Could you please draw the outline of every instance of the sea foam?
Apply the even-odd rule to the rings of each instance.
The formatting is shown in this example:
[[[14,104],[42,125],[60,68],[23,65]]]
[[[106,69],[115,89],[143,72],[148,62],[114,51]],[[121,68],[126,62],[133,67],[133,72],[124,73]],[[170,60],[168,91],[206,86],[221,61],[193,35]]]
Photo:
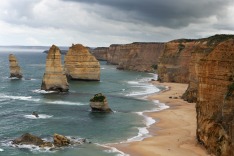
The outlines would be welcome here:
[[[45,119],[53,117],[52,115],[40,114],[39,113],[37,118],[36,116],[31,114],[32,115],[24,115],[25,118],[32,119]]]
[[[77,102],[63,101],[46,101],[44,102],[52,104],[65,105],[87,105],[89,104]]]
[[[0,95],[0,99],[6,99],[17,100],[28,101],[32,101],[37,102],[41,100],[39,99],[33,98],[30,96],[12,96],[1,94]]]

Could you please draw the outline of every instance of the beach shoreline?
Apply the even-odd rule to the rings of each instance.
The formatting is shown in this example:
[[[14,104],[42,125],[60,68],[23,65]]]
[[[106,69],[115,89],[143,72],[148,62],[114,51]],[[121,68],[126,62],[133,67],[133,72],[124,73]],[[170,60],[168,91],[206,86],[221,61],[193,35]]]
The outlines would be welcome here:
[[[196,136],[196,116],[195,103],[189,103],[180,98],[187,88],[188,84],[172,83],[160,83],[157,81],[150,82],[155,85],[163,85],[169,88],[165,90],[151,95],[146,99],[153,101],[154,100],[159,100],[160,103],[163,103],[169,106],[169,108],[160,111],[150,112],[143,113],[157,121],[148,129],[150,136],[152,137],[145,138],[144,140],[140,141],[121,143],[112,146],[123,152],[132,156],[178,156],[184,155],[193,156],[209,156],[205,149],[201,145],[197,143]]]

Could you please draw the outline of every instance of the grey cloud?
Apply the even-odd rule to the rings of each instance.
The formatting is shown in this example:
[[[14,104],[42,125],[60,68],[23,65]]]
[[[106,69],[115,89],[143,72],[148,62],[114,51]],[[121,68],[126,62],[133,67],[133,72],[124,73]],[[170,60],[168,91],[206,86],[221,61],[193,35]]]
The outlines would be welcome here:
[[[107,18],[115,20],[126,21],[136,23],[140,22],[150,24],[154,26],[161,26],[165,27],[174,28],[185,27],[191,23],[195,23],[204,22],[208,17],[215,16],[221,16],[225,14],[225,8],[233,2],[232,0],[172,0],[115,0],[62,0],[65,1],[84,3],[90,5],[98,5],[107,7],[115,9],[116,15],[114,15],[114,12],[108,12],[108,10],[99,10],[94,8],[95,12],[98,13]]]

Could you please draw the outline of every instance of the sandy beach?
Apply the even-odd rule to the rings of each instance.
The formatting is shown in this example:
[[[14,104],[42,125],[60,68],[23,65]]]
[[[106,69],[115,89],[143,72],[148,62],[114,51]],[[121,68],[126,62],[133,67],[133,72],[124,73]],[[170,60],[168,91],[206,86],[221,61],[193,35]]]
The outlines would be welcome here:
[[[168,109],[157,112],[150,113],[146,114],[158,121],[150,127],[149,131],[152,137],[144,139],[143,141],[139,141],[135,142],[119,144],[114,147],[132,156],[207,156],[209,155],[204,148],[199,145],[196,140],[196,116],[195,103],[188,103],[184,101],[180,98],[185,91],[188,85],[187,84],[171,83],[159,83],[155,81],[153,84],[157,84],[167,86],[169,87],[169,89],[158,94],[154,94],[148,97],[150,101],[151,100],[158,100],[163,103],[171,107]]]

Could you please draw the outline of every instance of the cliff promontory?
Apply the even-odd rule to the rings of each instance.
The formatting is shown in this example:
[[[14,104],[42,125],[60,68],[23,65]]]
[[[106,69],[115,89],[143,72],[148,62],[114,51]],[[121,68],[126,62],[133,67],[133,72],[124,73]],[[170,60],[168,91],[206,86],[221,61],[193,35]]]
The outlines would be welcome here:
[[[46,62],[45,72],[43,78],[41,86],[42,91],[43,90],[50,91],[54,91],[67,92],[69,89],[69,85],[61,63],[61,55],[60,50],[57,46],[53,45],[52,45],[47,55]]]
[[[65,71],[68,78],[75,80],[96,80],[94,81],[100,80],[100,65],[97,59],[89,52],[87,48],[80,44],[75,44],[77,45],[72,45],[72,47],[70,47],[65,57],[64,63],[65,65]]]
[[[22,75],[20,65],[19,67],[18,62],[16,58],[13,54],[10,54],[9,57],[9,62],[10,66],[9,64],[10,72],[10,78],[15,78],[13,77],[18,78],[22,78]]]
[[[111,47],[102,47],[93,49],[92,52],[97,59],[102,60],[106,60],[108,64],[112,64],[117,65],[117,69],[138,71],[151,72],[155,70],[155,67],[157,67],[158,61],[159,56],[163,53],[164,49],[164,43],[152,43],[134,42],[136,43],[126,44],[114,44],[109,46]]]

